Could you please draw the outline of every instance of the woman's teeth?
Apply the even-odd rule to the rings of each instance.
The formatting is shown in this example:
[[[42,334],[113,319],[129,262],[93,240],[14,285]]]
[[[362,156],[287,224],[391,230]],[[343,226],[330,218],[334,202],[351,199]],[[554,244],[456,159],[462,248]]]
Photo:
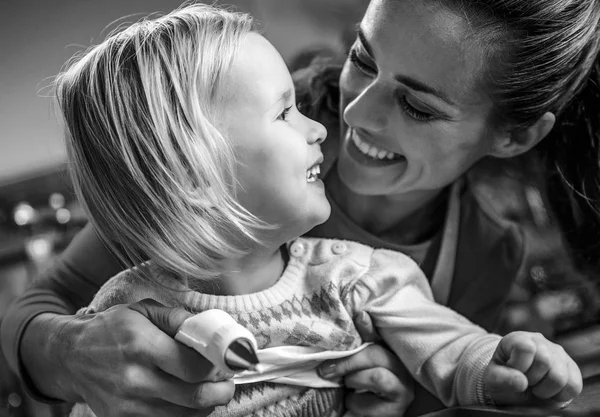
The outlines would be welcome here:
[[[307,182],[315,182],[318,178],[318,174],[320,174],[320,165],[315,165],[307,171]]]
[[[351,138],[354,143],[359,150],[365,155],[375,159],[384,160],[391,160],[396,159],[400,157],[398,154],[379,148],[372,144],[366,142],[359,138],[354,129],[351,134]]]

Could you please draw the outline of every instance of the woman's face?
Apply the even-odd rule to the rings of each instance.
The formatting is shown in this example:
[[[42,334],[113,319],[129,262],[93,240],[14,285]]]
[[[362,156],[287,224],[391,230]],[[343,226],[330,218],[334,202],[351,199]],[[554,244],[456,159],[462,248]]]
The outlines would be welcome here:
[[[463,18],[431,1],[405,0],[372,0],[359,27],[358,35],[341,75],[341,108],[346,124],[338,164],[338,172],[343,183],[355,193],[366,195],[395,195],[438,190],[451,183],[491,150],[493,132],[488,121],[492,104],[479,82],[483,58],[483,53],[476,43],[467,39],[468,29]]]

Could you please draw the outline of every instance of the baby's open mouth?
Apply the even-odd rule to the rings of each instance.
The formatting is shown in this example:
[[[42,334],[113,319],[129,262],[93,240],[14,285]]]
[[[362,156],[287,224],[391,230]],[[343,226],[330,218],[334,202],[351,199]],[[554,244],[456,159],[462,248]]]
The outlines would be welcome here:
[[[316,164],[307,170],[307,177],[306,175],[307,182],[314,182],[318,180],[318,176],[320,173],[320,164]]]

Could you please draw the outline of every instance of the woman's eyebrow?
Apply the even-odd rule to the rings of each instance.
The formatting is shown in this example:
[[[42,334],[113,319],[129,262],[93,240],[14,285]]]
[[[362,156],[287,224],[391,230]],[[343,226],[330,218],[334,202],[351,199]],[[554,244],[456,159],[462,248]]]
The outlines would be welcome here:
[[[411,77],[399,74],[396,74],[394,79],[416,91],[422,92],[436,96],[450,106],[456,107],[458,105],[446,95],[444,92],[437,89]],[[372,48],[367,40],[363,30],[358,24],[356,28],[358,38],[364,49],[370,57],[373,57]]]
[[[361,25],[357,23],[356,28],[357,35],[363,47],[369,56],[373,57],[372,49],[364,34],[364,32],[360,26]]]
[[[415,79],[408,76],[398,74],[394,76],[394,79],[416,91],[418,91],[433,95],[437,97],[449,105],[455,107],[458,105],[452,100],[443,92],[420,81]]]

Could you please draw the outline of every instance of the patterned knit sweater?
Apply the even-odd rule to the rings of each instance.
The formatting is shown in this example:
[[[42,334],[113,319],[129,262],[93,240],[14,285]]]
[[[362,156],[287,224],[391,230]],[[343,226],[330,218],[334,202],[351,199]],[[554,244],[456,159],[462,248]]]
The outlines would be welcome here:
[[[162,286],[139,279],[137,274],[126,271],[112,278],[100,290],[84,314],[102,311],[116,304],[131,303],[150,297],[168,306],[183,306],[194,313],[215,308],[226,311],[256,336],[259,349],[288,345],[314,346],[329,350],[349,350],[361,345],[362,341],[352,322],[353,315],[363,310],[369,313],[384,340],[402,361],[414,378],[449,406],[484,404],[483,373],[499,341],[499,336],[491,335],[451,310],[433,302],[427,280],[416,264],[408,256],[387,250],[371,248],[355,242],[319,239],[300,238],[288,244],[290,259],[280,279],[269,289],[256,293],[237,296],[215,296],[192,291],[173,278],[162,279]],[[262,382],[257,384],[238,385],[233,400],[226,406],[218,407],[212,416],[299,416],[314,417],[337,416],[343,413],[343,388],[311,388]],[[72,417],[94,416],[87,406],[76,405]],[[142,274],[156,274],[149,263],[141,268]]]

